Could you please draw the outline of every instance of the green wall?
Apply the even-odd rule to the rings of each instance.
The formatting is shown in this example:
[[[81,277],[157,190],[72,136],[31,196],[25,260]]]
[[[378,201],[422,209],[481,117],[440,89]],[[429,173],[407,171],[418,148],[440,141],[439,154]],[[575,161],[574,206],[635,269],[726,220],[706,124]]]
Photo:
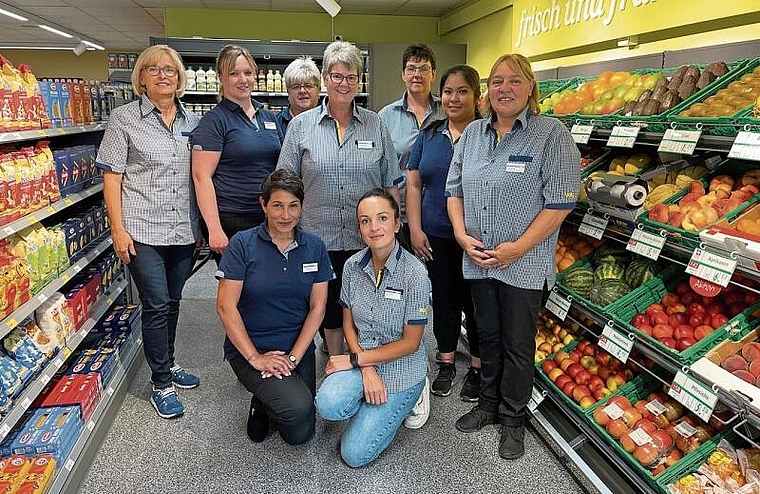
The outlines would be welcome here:
[[[441,36],[441,44],[460,43],[467,45],[467,64],[477,69],[482,79],[487,77],[493,63],[499,56],[512,51],[512,8],[503,8],[477,20],[463,25]]]
[[[290,12],[239,10],[224,10],[165,7],[165,32],[167,37],[191,37],[196,36],[233,39],[248,39],[271,40],[332,41],[333,32],[342,36],[344,40],[360,43],[382,43],[405,42],[438,43],[438,17],[430,17],[347,14],[339,14],[334,20],[334,32],[331,27],[331,17],[325,13]]]

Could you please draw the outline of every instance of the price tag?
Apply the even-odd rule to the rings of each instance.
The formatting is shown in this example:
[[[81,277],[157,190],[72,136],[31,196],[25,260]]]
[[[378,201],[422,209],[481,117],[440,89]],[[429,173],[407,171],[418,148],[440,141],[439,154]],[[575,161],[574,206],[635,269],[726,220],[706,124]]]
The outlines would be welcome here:
[[[50,206],[48,207],[47,208],[47,212],[51,214],[55,213],[56,211],[56,209],[54,207]]]
[[[693,131],[688,131],[671,129],[667,129],[664,134],[661,142],[658,148],[658,152],[667,152],[679,154],[689,155],[693,154],[702,132],[701,130]]]
[[[43,293],[42,293],[38,295],[37,298],[40,303],[44,303],[47,299],[47,296]]]
[[[12,329],[16,327],[17,325],[17,321],[14,319],[16,318],[12,318],[6,322],[6,326],[10,329]]]
[[[69,198],[64,198],[63,201],[65,205],[69,206],[73,204],[73,200]]]
[[[659,416],[663,414],[667,411],[667,408],[657,400],[655,399],[645,404],[645,408],[655,415]]]
[[[623,416],[624,412],[617,404],[613,403],[604,408],[603,411],[607,414],[610,419],[615,420]]]
[[[112,298],[108,298],[107,301],[107,305],[109,306],[113,304],[113,300]]]
[[[571,134],[574,141],[578,144],[587,144],[593,131],[593,125],[582,125],[574,124],[571,129]]]
[[[9,432],[10,432],[11,428],[8,424],[3,424],[1,428],[0,426],[0,436],[4,438]]]
[[[69,281],[70,280],[70,276],[66,273],[65,272],[62,276],[61,274],[61,280],[65,283]]]
[[[535,411],[544,399],[544,394],[535,387],[533,387],[532,392],[531,398],[528,404],[528,408],[531,412]]]
[[[739,132],[729,152],[728,157],[731,158],[741,159],[755,161],[760,161],[760,133],[746,132]]]
[[[647,232],[636,227],[633,231],[625,249],[656,261],[658,259],[661,252],[666,241],[665,237]]]
[[[64,362],[62,358],[59,357],[54,360],[54,365],[59,368],[63,365],[63,361]]]
[[[65,469],[70,472],[73,468],[75,463],[73,459],[70,458],[65,462],[64,467]]]
[[[43,386],[44,386],[51,380],[51,376],[46,373],[44,375],[43,373],[40,379],[40,380]]]
[[[646,432],[646,431],[640,428],[637,428],[630,432],[629,431],[629,436],[634,442],[638,446],[642,446],[651,442],[652,442],[652,438]]]
[[[31,215],[29,215],[28,218],[29,224],[31,224],[35,223],[39,221],[37,217],[33,214]]]
[[[634,145],[640,130],[640,127],[622,126],[614,126],[607,142],[608,146],[614,147],[633,148]]]
[[[62,350],[62,352],[67,359],[70,355],[71,355],[72,351],[70,348],[66,347],[65,346]]]
[[[47,132],[43,130],[38,130],[36,131],[39,136],[43,137],[47,136]]]
[[[683,371],[679,371],[676,375],[670,388],[668,394],[684,405],[688,409],[705,422],[709,421],[718,400],[717,394],[710,388],[688,377]]]
[[[674,428],[679,434],[688,439],[690,437],[694,435],[697,431],[692,425],[687,422],[683,421],[675,426]]]
[[[733,259],[709,252],[703,249],[697,248],[692,255],[690,260],[685,270],[686,273],[721,286],[726,287],[730,281],[737,266],[737,261]]]
[[[553,289],[549,294],[545,307],[551,312],[563,321],[564,321],[571,306],[571,301]]]
[[[23,409],[27,409],[31,404],[31,400],[28,396],[21,401],[20,405]]]
[[[106,393],[110,396],[112,396],[114,393],[114,388],[111,386],[109,386],[106,391]]]
[[[634,342],[623,333],[614,328],[609,322],[604,326],[601,337],[599,337],[598,346],[604,349],[614,357],[624,363],[626,363],[632,349]]]
[[[5,235],[10,235],[14,233],[15,233],[16,230],[12,227],[10,226],[8,226],[4,228],[3,231]]]
[[[95,422],[93,421],[88,421],[87,426],[86,426],[89,431],[91,431],[93,430],[95,426]]]
[[[601,239],[608,224],[608,219],[592,215],[593,214],[586,213],[583,218],[581,224],[578,228],[578,232],[596,239]]]

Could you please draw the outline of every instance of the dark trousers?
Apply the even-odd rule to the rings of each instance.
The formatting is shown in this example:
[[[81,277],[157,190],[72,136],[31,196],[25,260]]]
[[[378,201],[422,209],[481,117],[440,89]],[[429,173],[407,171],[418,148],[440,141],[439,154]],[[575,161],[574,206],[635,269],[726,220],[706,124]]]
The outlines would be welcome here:
[[[265,379],[261,377],[261,372],[257,370],[246,361],[244,357],[238,356],[230,360],[230,364],[238,379],[253,396],[254,400],[260,402],[264,407],[269,417],[277,424],[279,432],[283,440],[289,444],[301,444],[307,442],[313,436],[315,429],[315,408],[314,404],[315,388],[315,355],[313,350],[309,350],[290,376],[279,379],[271,377]]]
[[[543,296],[543,290],[520,289],[492,279],[471,280],[471,286],[476,318],[478,323],[482,364],[479,403],[480,408],[489,412],[498,412],[501,423],[507,426],[522,426],[531,394],[533,381],[536,325],[537,316]]]
[[[439,353],[450,353],[456,350],[460,333],[461,321],[461,313],[465,312],[467,334],[471,357],[480,357],[477,322],[475,317],[469,281],[464,279],[462,273],[462,260],[463,252],[456,240],[427,235],[432,251],[433,259],[426,263],[432,287],[433,329],[437,341]]]
[[[175,340],[177,323],[182,290],[190,272],[195,244],[166,246],[155,246],[134,242],[136,255],[131,257],[128,267],[139,293],[139,297],[142,304],[142,330],[145,356],[151,371],[151,380],[157,389],[171,385],[171,368],[174,364]]]
[[[336,277],[328,282],[328,295],[325,314],[322,325],[319,329],[320,336],[324,337],[324,328],[330,329],[334,329],[342,327],[343,309],[339,302],[342,285],[342,277],[344,265],[348,258],[355,254],[358,250],[350,250],[346,251],[327,251]]]
[[[258,226],[265,221],[265,216],[262,210],[258,209],[249,213],[219,212],[220,223],[223,230],[229,241],[235,233]],[[202,235],[208,240],[208,229],[204,221],[200,222]],[[222,255],[212,251],[212,257],[218,265]]]

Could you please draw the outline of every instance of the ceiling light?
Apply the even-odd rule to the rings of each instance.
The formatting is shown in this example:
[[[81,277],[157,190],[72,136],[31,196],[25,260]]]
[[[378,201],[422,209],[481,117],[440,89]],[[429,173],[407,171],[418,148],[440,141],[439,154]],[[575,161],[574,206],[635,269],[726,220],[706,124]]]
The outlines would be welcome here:
[[[336,17],[340,10],[341,10],[341,6],[334,0],[314,0],[332,17]]]
[[[46,25],[39,24],[38,27],[45,30],[58,35],[68,38],[73,38],[73,36],[72,35]]]
[[[616,42],[618,47],[627,47],[631,49],[635,48],[639,44],[637,35],[633,35],[625,38],[620,39]]]
[[[28,21],[28,19],[27,18],[14,13],[0,8],[0,14],[22,21]]]
[[[97,50],[103,50],[106,49],[102,46],[92,42],[86,40],[82,40],[81,42],[88,46]]]
[[[1,49],[35,50],[53,50],[70,51],[72,47],[54,46],[10,46],[2,45],[0,48]]]

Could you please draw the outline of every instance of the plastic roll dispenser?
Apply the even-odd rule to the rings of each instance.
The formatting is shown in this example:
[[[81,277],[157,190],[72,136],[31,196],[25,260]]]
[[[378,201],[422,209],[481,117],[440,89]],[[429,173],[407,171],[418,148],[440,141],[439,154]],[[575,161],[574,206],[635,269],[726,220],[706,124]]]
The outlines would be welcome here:
[[[588,199],[595,202],[620,208],[633,209],[641,207],[646,199],[648,192],[647,182],[637,177],[631,176],[624,176],[615,174],[606,173],[602,174],[596,174],[585,181],[584,186]]]

